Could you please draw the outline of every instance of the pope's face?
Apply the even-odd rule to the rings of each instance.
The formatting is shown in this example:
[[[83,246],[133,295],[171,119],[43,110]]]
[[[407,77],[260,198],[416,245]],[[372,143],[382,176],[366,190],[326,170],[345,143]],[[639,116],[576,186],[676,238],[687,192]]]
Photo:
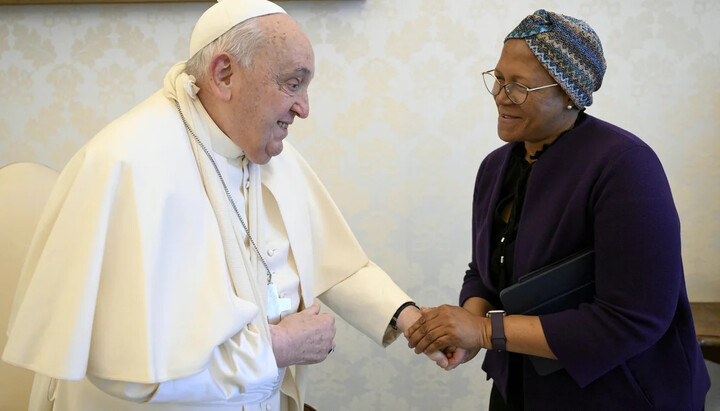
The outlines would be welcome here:
[[[243,149],[248,158],[254,163],[265,164],[274,156],[279,155],[283,148],[283,140],[288,134],[288,128],[293,122],[296,116],[305,119],[309,114],[308,87],[314,73],[314,54],[308,39],[294,20],[285,15],[278,14],[261,17],[269,32],[269,42],[256,53],[252,66],[248,70],[233,61],[239,81],[232,81],[232,93],[230,101],[232,117],[227,135]]]

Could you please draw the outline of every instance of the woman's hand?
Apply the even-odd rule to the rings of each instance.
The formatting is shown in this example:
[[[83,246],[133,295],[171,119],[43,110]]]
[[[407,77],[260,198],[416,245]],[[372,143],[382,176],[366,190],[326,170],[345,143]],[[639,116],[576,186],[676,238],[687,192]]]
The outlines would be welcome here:
[[[335,329],[335,316],[328,313],[320,313],[320,306],[317,302],[302,311],[288,316],[283,319],[276,325],[270,325],[272,344],[278,368],[296,364],[311,364],[318,363],[326,359],[334,345]]]
[[[459,365],[472,359],[482,348],[490,348],[490,340],[489,319],[473,314],[461,307],[445,305],[435,308],[423,308],[421,318],[405,331],[405,335],[409,342],[410,348],[415,348],[415,353],[427,353],[442,350],[448,358],[447,370],[453,369]]]

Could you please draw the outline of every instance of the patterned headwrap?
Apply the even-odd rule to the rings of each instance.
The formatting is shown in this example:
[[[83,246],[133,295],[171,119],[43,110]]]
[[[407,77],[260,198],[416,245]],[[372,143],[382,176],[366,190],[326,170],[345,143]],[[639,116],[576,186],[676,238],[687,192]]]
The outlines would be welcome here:
[[[577,107],[581,109],[592,104],[592,93],[600,88],[606,69],[606,64],[600,40],[594,30],[584,21],[568,16],[555,13],[541,9],[528,16],[505,38],[505,42],[510,39],[524,39],[540,62],[563,89],[571,98]]]

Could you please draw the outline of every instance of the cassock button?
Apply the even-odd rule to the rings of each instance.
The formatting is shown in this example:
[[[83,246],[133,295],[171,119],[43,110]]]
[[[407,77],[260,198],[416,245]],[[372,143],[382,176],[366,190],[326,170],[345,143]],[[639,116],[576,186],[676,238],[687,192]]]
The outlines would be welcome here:
[[[274,249],[268,249],[267,251],[267,255],[271,257],[274,255],[276,250]]]
[[[247,179],[245,183],[245,187],[247,190],[250,186],[250,182],[249,179],[248,180]]]

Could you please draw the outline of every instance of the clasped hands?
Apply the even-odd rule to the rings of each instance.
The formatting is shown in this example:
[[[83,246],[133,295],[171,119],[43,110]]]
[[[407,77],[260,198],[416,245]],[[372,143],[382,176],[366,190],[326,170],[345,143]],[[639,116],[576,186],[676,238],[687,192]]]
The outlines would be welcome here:
[[[439,366],[449,371],[470,360],[483,348],[489,348],[489,332],[485,323],[486,318],[457,306],[443,305],[435,308],[423,308],[419,311],[414,307],[407,307],[400,315],[397,325],[407,339],[409,347],[414,349],[417,354],[424,353]],[[333,314],[321,313],[319,304],[315,303],[304,310],[286,317],[279,324],[270,326],[274,351],[278,367],[283,367],[294,364],[311,364],[323,361],[334,346],[335,328],[335,320]]]
[[[464,308],[456,306],[443,305],[435,308],[422,308],[420,317],[408,328],[404,332],[409,347],[414,349],[417,354],[424,353],[447,371],[451,370],[475,357],[481,348],[487,348],[491,347],[488,328],[489,322],[485,317],[472,313]],[[441,352],[447,359],[446,364],[436,360],[430,354]]]

